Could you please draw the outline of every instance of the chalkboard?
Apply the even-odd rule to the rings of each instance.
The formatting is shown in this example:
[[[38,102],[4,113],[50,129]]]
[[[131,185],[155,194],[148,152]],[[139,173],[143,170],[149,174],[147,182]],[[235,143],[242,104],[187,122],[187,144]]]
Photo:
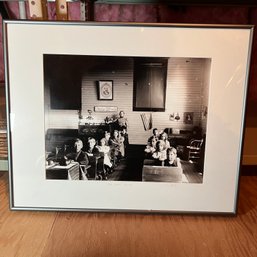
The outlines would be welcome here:
[[[81,73],[80,64],[81,60],[72,56],[54,55],[44,55],[44,79],[45,87],[50,89],[50,105],[51,109],[64,109],[77,110],[81,109]]]

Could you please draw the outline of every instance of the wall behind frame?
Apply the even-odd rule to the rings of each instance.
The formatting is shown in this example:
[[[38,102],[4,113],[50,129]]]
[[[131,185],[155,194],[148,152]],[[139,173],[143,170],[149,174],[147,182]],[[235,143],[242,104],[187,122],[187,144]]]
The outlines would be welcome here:
[[[166,95],[166,112],[156,112],[152,113],[153,121],[153,127],[157,127],[160,131],[166,128],[176,128],[189,130],[200,123],[205,131],[206,121],[202,121],[202,105],[207,104],[208,98],[209,72],[211,59],[203,59],[195,58],[191,59],[185,58],[170,58],[168,62],[167,90]],[[133,112],[133,62],[131,58],[126,58],[122,65],[110,69],[107,65],[104,69],[96,70],[84,74],[82,81],[82,114],[85,119],[88,114],[88,110],[93,110],[94,119],[99,122],[103,122],[105,117],[116,113],[107,113],[94,112],[94,106],[117,106],[119,111],[124,110],[129,121],[129,127],[128,131],[130,136],[130,143],[135,144],[146,144],[147,138],[152,134],[151,130],[145,131],[143,125],[140,114],[143,112]],[[78,116],[76,110],[51,110],[50,106],[49,91],[46,87],[45,93],[46,111],[46,128],[78,128]],[[114,92],[113,101],[105,101],[97,99],[97,80],[113,80]],[[194,124],[185,124],[183,118],[184,112],[194,112]],[[170,121],[169,116],[178,113],[180,117],[180,121]]]

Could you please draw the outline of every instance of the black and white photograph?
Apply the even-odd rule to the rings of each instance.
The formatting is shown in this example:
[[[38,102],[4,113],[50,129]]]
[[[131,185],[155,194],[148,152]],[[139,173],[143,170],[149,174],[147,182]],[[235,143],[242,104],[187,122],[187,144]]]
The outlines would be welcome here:
[[[43,54],[44,80],[45,128],[46,168],[46,179],[69,180],[139,181],[146,182],[195,183],[203,183],[204,171],[205,141],[207,130],[207,117],[203,117],[202,112],[208,105],[211,58],[162,57],[100,56]]]
[[[12,210],[27,209],[47,210],[110,211],[143,212],[236,213],[238,186],[244,128],[244,116],[247,92],[247,84],[253,27],[249,26],[214,26],[158,24],[135,24],[77,23],[6,21],[4,25],[5,55],[6,61],[7,129],[9,152],[8,164],[10,168],[10,201]]]

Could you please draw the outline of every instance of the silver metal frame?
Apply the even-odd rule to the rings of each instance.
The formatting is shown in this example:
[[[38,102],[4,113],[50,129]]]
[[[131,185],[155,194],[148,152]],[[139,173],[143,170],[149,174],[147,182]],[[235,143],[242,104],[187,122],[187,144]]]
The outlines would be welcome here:
[[[3,20],[4,55],[5,72],[6,102],[7,126],[8,148],[9,179],[10,208],[12,210],[58,211],[95,212],[117,212],[143,213],[147,213],[147,210],[115,209],[96,209],[74,208],[62,208],[22,207],[14,206],[13,182],[12,165],[12,153],[11,130],[10,107],[9,87],[8,64],[8,57],[7,35],[8,33],[7,28],[7,24],[42,24],[51,26],[52,25],[63,25],[70,26],[74,25],[85,26],[83,25],[92,26],[120,26],[124,27],[129,26],[135,27],[139,26],[152,27],[168,27],[191,28],[207,28],[212,29],[217,28],[232,29],[230,28],[239,29],[250,29],[250,35],[247,63],[247,71],[245,83],[245,96],[242,108],[243,112],[243,117],[241,125],[241,142],[240,147],[238,150],[238,164],[237,187],[236,194],[237,200],[232,213],[223,212],[211,212],[193,211],[195,212],[187,211],[153,211],[149,210],[148,212],[162,214],[166,213],[175,214],[189,214],[196,215],[194,214],[209,215],[220,215],[233,216],[237,214],[238,202],[238,191],[240,176],[240,169],[242,165],[242,149],[245,130],[245,122],[246,100],[248,91],[249,71],[251,57],[250,59],[252,48],[254,25],[222,25],[212,24],[214,25],[206,24],[181,24],[149,23],[150,24],[139,23],[98,22],[75,22],[69,21],[65,22],[57,21],[35,21],[19,20],[21,21],[13,20]],[[26,1],[28,0],[21,0]]]

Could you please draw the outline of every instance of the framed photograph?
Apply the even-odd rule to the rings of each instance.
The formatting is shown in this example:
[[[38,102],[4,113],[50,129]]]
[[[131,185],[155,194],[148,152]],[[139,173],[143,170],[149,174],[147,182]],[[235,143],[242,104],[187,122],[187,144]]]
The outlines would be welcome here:
[[[99,95],[98,96],[99,100],[113,100],[113,81],[111,80],[102,80],[98,82],[98,91]]]
[[[10,188],[10,205],[13,210],[101,211],[235,214],[237,209],[238,182],[240,170],[249,67],[253,30],[252,26],[153,24],[135,24],[20,21],[4,21],[4,33],[6,77]],[[89,110],[95,110],[90,120],[84,120]],[[68,89],[70,93],[63,95],[62,91]]]
[[[184,112],[184,123],[189,124],[193,124],[194,113],[192,112]]]

